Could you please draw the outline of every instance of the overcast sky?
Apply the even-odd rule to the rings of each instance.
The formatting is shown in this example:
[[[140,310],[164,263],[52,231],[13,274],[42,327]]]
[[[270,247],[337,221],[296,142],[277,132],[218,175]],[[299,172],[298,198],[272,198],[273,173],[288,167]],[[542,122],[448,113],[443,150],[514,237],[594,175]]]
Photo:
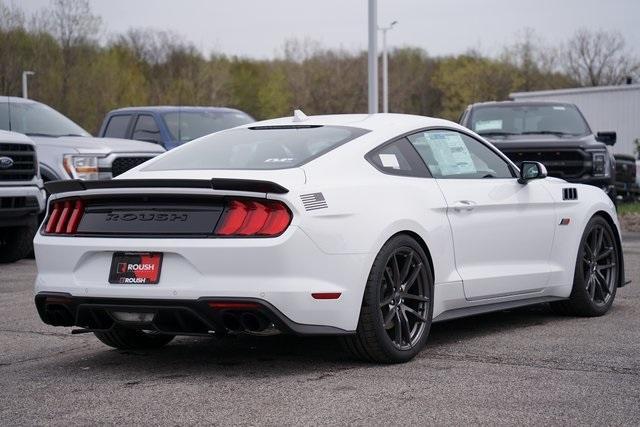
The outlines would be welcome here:
[[[353,50],[365,49],[367,44],[367,0],[90,0],[93,10],[103,18],[107,33],[123,32],[130,28],[151,28],[174,31],[206,53],[214,51],[234,55],[262,58],[269,58],[279,54],[286,39],[292,38],[303,39],[307,38],[320,42],[323,47]],[[637,55],[640,51],[640,0],[378,0],[380,25],[396,20],[400,22],[389,35],[389,45],[394,46],[415,46],[425,48],[431,55],[454,54],[474,48],[488,54],[498,53],[501,47],[510,42],[527,27],[534,29],[540,37],[549,44],[559,44],[581,27],[619,31],[626,39],[628,47]],[[49,4],[49,0],[22,0],[17,3],[29,13]]]

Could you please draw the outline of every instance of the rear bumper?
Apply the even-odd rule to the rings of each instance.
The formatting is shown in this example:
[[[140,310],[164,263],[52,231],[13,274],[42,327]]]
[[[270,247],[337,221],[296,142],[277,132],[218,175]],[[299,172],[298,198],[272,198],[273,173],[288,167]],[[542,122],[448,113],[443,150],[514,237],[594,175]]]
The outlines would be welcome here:
[[[266,301],[252,298],[235,299],[223,298],[199,298],[195,300],[167,300],[75,297],[69,294],[43,292],[35,295],[35,303],[40,317],[44,323],[56,326],[78,326],[88,331],[101,332],[108,331],[119,325],[156,331],[167,334],[178,335],[223,335],[229,332],[224,320],[225,315],[240,316],[245,313],[259,314],[277,329],[282,332],[300,335],[340,335],[352,333],[343,329],[327,326],[299,324],[288,318],[276,308]],[[118,312],[150,313],[152,320],[143,322],[123,322],[116,317]],[[221,303],[226,301],[237,303],[246,303],[247,307],[216,308],[214,303]]]
[[[11,226],[18,226],[26,224],[30,218],[38,214],[44,210],[45,206],[45,195],[43,190],[35,186],[20,186],[12,187],[4,186],[0,187],[0,227]]]
[[[370,267],[368,254],[325,254],[299,227],[291,226],[284,234],[275,238],[192,238],[188,239],[67,237],[36,235],[34,243],[38,273],[35,286],[36,293],[62,293],[74,298],[104,298],[122,301],[194,301],[227,298],[257,300],[270,307],[294,324],[335,328],[344,331],[352,331],[356,329],[365,283]],[[113,252],[160,252],[164,253],[159,284],[154,285],[110,284],[108,279]],[[314,299],[311,294],[319,292],[341,293],[339,298],[330,300]],[[289,328],[303,334],[308,328]]]

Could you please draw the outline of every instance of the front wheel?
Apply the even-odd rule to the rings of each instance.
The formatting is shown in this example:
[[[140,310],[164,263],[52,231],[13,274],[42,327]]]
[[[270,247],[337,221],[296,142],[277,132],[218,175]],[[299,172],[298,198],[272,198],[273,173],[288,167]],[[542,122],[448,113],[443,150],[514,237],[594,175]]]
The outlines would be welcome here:
[[[433,280],[430,263],[423,249],[414,239],[407,235],[397,235],[388,241],[380,251],[374,262],[366,285],[356,335],[343,338],[344,345],[354,356],[367,361],[387,363],[407,362],[417,355],[425,345],[430,330],[433,308]]]
[[[582,236],[574,273],[574,280],[572,292],[568,300],[556,302],[551,304],[552,309],[561,314],[591,317],[604,315],[610,308],[615,298],[619,278],[618,251],[619,250],[614,232],[608,222],[600,216],[595,216],[589,221]]]

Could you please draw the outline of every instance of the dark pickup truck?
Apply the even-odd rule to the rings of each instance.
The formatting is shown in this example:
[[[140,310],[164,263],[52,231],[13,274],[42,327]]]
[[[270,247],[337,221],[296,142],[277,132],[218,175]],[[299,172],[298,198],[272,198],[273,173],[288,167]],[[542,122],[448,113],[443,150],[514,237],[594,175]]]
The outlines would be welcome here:
[[[616,199],[615,176],[615,159],[607,147],[616,143],[616,132],[602,132],[594,134],[578,108],[572,104],[556,102],[512,101],[478,103],[468,106],[460,118],[461,124],[486,138],[518,165],[525,160],[542,162],[551,176],[561,178],[571,182],[594,185],[603,189],[615,203]]]

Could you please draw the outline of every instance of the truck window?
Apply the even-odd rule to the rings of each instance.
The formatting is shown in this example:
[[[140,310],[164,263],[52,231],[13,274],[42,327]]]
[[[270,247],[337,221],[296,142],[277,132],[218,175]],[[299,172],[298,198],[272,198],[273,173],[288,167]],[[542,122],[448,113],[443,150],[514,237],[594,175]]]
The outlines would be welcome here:
[[[136,121],[133,131],[132,139],[137,140],[151,142],[160,144],[162,142],[159,128],[153,116],[149,115],[139,115]]]
[[[104,133],[103,137],[122,138],[127,138],[127,132],[131,116],[132,115],[113,115],[109,120]]]

